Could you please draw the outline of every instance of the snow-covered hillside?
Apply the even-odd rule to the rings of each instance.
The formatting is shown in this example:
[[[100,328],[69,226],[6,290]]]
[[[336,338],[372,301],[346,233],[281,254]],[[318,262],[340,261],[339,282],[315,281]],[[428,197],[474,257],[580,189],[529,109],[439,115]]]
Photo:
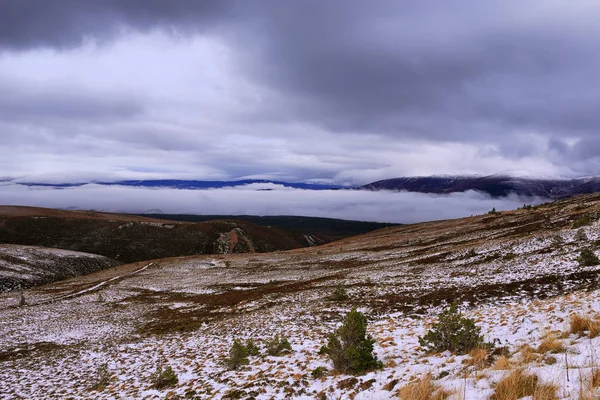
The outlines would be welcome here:
[[[120,264],[120,262],[98,255],[65,250],[31,246],[0,244],[0,292],[15,290],[95,272],[106,268],[113,267]]]
[[[524,376],[536,385],[533,400],[599,398],[598,347],[600,343],[600,290],[598,265],[582,266],[579,260],[583,249],[597,252],[600,235],[600,196],[588,196],[510,212],[494,213],[463,219],[393,227],[317,247],[272,253],[181,257],[127,265],[24,291],[26,306],[19,306],[20,295],[0,294],[0,398],[181,399],[388,399],[401,398],[498,399],[509,375],[514,383]],[[375,352],[385,367],[356,377],[335,371],[329,358],[318,351],[354,305],[369,317],[369,331],[376,340]],[[448,352],[429,354],[417,342],[435,320],[439,311],[452,301],[458,301],[466,316],[473,317],[488,341],[496,343],[496,353],[452,354]],[[235,339],[254,339],[262,353],[237,370],[229,370],[223,363]],[[178,383],[168,388],[153,388],[153,372],[169,365],[178,377]],[[266,343],[278,334],[288,337],[293,351],[277,356],[265,355]],[[438,397],[409,397],[418,382],[429,391],[438,390]],[[339,301],[331,300],[333,290],[343,286],[350,297]],[[577,316],[581,330],[570,323]],[[315,371],[319,366],[326,371],[321,377]]]

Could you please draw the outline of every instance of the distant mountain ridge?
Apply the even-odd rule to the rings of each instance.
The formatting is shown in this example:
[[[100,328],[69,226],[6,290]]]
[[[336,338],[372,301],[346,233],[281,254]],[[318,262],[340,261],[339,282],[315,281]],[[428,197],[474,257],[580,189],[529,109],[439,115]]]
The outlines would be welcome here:
[[[560,199],[582,194],[587,194],[600,192],[600,176],[569,179],[545,178],[514,176],[503,174],[495,174],[486,176],[470,175],[449,175],[402,177],[382,180],[370,183],[363,186],[347,186],[301,182],[290,182],[260,179],[248,179],[228,181],[184,180],[173,179],[151,180],[92,181],[86,182],[68,183],[25,182],[9,178],[2,178],[1,182],[7,182],[30,187],[44,187],[60,189],[85,186],[90,184],[106,186],[115,186],[188,190],[201,190],[243,187],[250,185],[257,185],[254,190],[273,190],[277,188],[267,185],[275,185],[287,188],[309,190],[341,190],[402,191],[437,194],[449,194],[472,190],[485,193],[495,198],[505,197],[512,194],[524,197],[537,197],[551,199]]]
[[[569,179],[550,179],[526,178],[503,175],[491,175],[487,176],[439,176],[417,177],[402,177],[383,180],[364,185],[360,189],[365,190],[378,191],[382,190],[399,191],[439,194],[448,194],[472,190],[482,192],[496,198],[508,196],[512,194],[525,197],[541,197],[551,199],[560,199],[582,194],[600,192],[600,177],[593,177]]]
[[[122,186],[133,187],[156,188],[189,189],[187,190],[214,189],[243,186],[253,184],[268,184],[279,185],[290,188],[312,190],[324,190],[341,189],[345,187],[339,185],[321,184],[298,182],[290,182],[256,179],[249,179],[229,181],[186,180],[171,179],[153,180],[134,180],[108,181],[96,181],[72,183],[55,183],[33,182],[20,182],[9,179],[5,181],[31,187],[35,186],[61,188],[78,187],[90,184],[109,186]]]

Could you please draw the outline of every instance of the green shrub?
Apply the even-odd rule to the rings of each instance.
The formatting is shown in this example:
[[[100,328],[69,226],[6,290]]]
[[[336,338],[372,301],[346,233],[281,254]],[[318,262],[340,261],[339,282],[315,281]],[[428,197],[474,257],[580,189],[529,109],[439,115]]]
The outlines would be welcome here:
[[[493,254],[489,254],[482,258],[482,259],[475,262],[476,264],[487,263],[495,260],[501,257],[502,256],[498,253],[491,253]]]
[[[588,248],[581,250],[580,255],[577,259],[577,262],[578,260],[580,266],[592,266],[600,264],[600,260],[598,258],[592,250]]]
[[[493,209],[488,212],[488,214],[493,215],[500,214],[500,212],[498,212],[495,208],[495,206]]]
[[[259,348],[256,344],[254,340],[255,339],[249,338],[251,339],[247,339],[245,347],[246,347],[249,356],[257,356],[261,353]]]
[[[315,379],[317,379],[327,374],[328,370],[324,367],[321,366],[316,368],[311,372],[311,377]]]
[[[576,240],[583,242],[587,242],[588,240],[588,238],[583,228],[579,228],[581,229],[578,229],[575,235]]]
[[[249,352],[248,350],[239,340],[235,339],[229,352],[229,357],[225,359],[224,363],[229,369],[234,370],[238,368],[243,365],[247,365],[249,362],[248,358]]]
[[[581,228],[581,227],[590,225],[591,223],[590,217],[586,215],[583,216],[575,220],[572,227],[574,229]]]
[[[349,294],[348,296],[346,289],[343,287],[339,286],[334,289],[330,298],[334,301],[343,301],[349,299]]]
[[[470,258],[478,256],[478,254],[474,248],[472,248],[465,254],[465,258]]]
[[[466,354],[475,348],[484,347],[490,348],[494,346],[484,342],[484,338],[481,334],[481,329],[475,325],[474,320],[470,318],[463,317],[459,311],[456,302],[439,315],[438,320],[424,336],[419,338],[419,344],[428,351],[433,352],[441,352],[446,350],[460,354]]]
[[[291,352],[291,345],[286,337],[280,337],[277,334],[274,338],[267,343],[267,353],[272,356],[278,356],[286,352]]]
[[[112,375],[108,369],[108,364],[103,362],[96,370],[95,375],[93,379],[93,383],[90,387],[91,390],[95,390],[100,391],[107,387],[112,379]]]
[[[373,353],[373,346],[375,341],[370,335],[366,336],[367,318],[354,307],[346,317],[343,325],[334,332],[330,334],[327,346],[321,348],[321,352],[328,355],[331,359],[335,368],[341,372],[362,373],[369,370],[382,368],[382,364]]]
[[[551,237],[552,244],[555,246],[561,246],[564,242],[564,241],[563,237],[559,234],[556,234]]]
[[[171,366],[167,366],[167,367],[163,369],[162,366],[159,366],[154,374],[151,375],[151,381],[153,385],[156,389],[161,389],[174,386],[178,384],[178,379],[177,375],[173,371]]]

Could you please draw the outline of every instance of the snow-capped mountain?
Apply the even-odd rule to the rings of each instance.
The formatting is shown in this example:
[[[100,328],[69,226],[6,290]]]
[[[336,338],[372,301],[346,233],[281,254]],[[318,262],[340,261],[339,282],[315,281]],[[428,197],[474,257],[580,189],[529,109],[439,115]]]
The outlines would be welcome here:
[[[446,194],[473,190],[486,193],[493,197],[503,197],[513,194],[528,197],[542,197],[552,199],[566,198],[574,195],[600,192],[600,177],[591,177],[571,179],[527,178],[504,175],[490,175],[488,176],[439,176],[417,177],[402,177],[378,181],[362,186],[361,189],[378,191],[379,190],[404,191],[425,193]]]

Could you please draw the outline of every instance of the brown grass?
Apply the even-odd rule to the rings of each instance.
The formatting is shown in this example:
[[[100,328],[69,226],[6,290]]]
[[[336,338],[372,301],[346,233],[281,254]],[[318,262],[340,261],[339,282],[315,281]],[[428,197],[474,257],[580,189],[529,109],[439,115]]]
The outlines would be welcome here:
[[[532,347],[527,344],[524,344],[519,350],[519,352],[521,356],[521,362],[525,364],[527,364],[538,361],[541,357]]]
[[[501,355],[503,356],[498,357],[495,362],[493,368],[493,369],[498,370],[508,370],[512,368],[512,364],[509,359],[508,357]]]
[[[547,384],[538,384],[534,392],[533,396],[533,400],[558,400],[558,397],[556,393],[558,389],[557,385]]]
[[[552,384],[540,383],[536,374],[527,374],[521,369],[513,371],[504,378],[496,385],[494,395],[493,393],[489,400],[516,400],[526,396],[532,396],[533,400],[558,400],[557,392],[558,387]]]
[[[536,391],[536,387],[538,386],[538,377],[534,374],[526,374],[522,369],[518,369],[509,374],[496,384],[495,391],[490,398],[490,400],[516,400],[526,396],[533,396]]]
[[[598,399],[598,397],[595,393],[595,389],[600,386],[600,370],[596,368],[592,368],[591,372],[585,378],[580,375],[580,391],[578,399],[581,400],[589,400]]]
[[[573,314],[570,319],[569,326],[569,332],[583,337],[586,333],[590,338],[594,338],[600,335],[600,321],[594,320],[589,317],[576,314]]]
[[[448,398],[452,394],[442,389],[432,381],[431,373],[428,373],[420,379],[401,388],[399,394],[399,398],[405,400],[443,400]]]
[[[599,387],[600,385],[600,369],[595,368],[591,371],[589,379],[590,385],[593,388]]]
[[[470,358],[466,359],[465,362],[467,365],[475,367],[477,369],[482,369],[486,367],[488,363],[487,360],[489,353],[487,349],[481,348],[474,348],[469,354]]]
[[[562,342],[558,340],[555,336],[549,335],[541,342],[537,349],[538,353],[544,354],[548,352],[557,353],[562,353],[566,350]]]

